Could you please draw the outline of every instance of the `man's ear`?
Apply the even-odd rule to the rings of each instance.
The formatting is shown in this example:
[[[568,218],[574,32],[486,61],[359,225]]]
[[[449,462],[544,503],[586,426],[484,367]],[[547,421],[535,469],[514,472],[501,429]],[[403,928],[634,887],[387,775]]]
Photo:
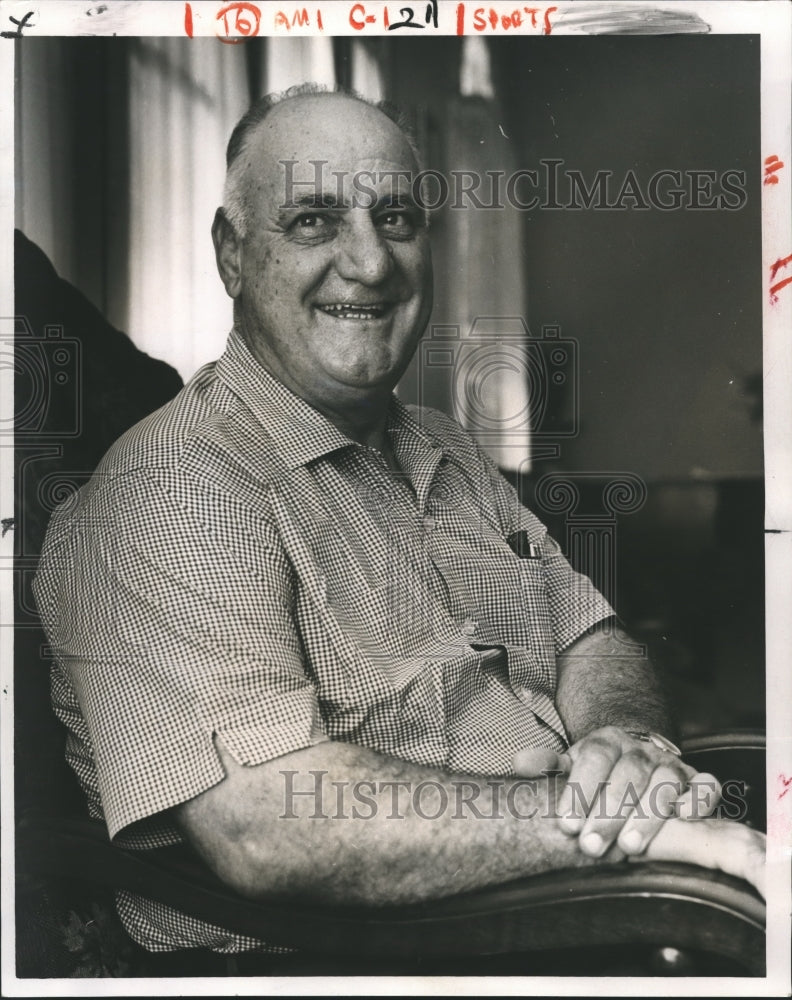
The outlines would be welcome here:
[[[215,251],[217,267],[227,293],[231,298],[235,299],[240,295],[242,284],[242,245],[234,228],[227,218],[222,208],[218,208],[215,215],[211,230]]]

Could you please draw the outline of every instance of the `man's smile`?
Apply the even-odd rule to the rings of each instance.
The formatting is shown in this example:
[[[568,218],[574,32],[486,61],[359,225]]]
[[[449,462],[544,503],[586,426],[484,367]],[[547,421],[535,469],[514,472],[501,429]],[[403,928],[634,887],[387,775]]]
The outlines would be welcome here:
[[[385,302],[373,303],[353,303],[345,302],[339,303],[317,304],[316,308],[325,313],[336,318],[345,319],[369,320],[382,318],[392,307],[392,303]]]

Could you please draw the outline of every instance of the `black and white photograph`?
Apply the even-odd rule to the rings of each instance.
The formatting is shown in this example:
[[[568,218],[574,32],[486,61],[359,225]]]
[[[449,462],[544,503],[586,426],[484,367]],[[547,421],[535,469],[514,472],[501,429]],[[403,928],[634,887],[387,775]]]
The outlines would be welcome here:
[[[790,710],[792,274],[789,5],[781,2],[351,2],[115,3],[0,4],[0,58],[11,101],[4,114],[3,269],[3,991],[7,996],[518,993],[526,995],[788,995],[792,771]]]

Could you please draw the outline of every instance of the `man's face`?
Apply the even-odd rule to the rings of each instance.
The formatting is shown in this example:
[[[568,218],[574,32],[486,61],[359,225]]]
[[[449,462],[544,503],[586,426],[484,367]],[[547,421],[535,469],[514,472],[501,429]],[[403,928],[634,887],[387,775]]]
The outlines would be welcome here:
[[[422,212],[411,196],[412,180],[418,169],[411,150],[400,130],[382,113],[358,101],[337,95],[297,97],[273,109],[246,150],[249,217],[248,234],[241,247],[241,279],[236,316],[257,359],[303,399],[323,410],[390,391],[408,364],[431,311],[432,275],[428,235]],[[409,179],[393,180],[393,171],[409,172]],[[317,180],[316,160],[324,161]]]

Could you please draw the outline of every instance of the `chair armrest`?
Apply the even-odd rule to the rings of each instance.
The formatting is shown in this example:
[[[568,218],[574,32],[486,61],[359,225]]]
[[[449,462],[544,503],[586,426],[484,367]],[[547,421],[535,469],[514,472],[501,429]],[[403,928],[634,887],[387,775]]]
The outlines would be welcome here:
[[[715,753],[735,751],[756,751],[764,753],[766,746],[766,734],[764,730],[755,728],[743,728],[711,734],[707,734],[686,738],[682,743],[683,756],[705,753]]]
[[[281,899],[251,901],[229,890],[183,845],[151,851],[130,851],[111,845],[102,822],[82,819],[25,816],[17,832],[21,866],[25,873],[83,880],[134,892],[235,932],[316,954],[400,958],[492,955],[602,945],[655,945],[702,951],[740,961],[751,974],[763,974],[765,905],[748,883],[696,866],[657,862],[605,865],[585,869],[561,870],[516,880],[502,885],[416,905],[392,907],[330,907]]]
[[[762,831],[766,830],[766,738],[764,730],[752,729],[740,729],[731,731],[698,736],[686,739],[682,745],[684,761],[699,771],[715,774],[723,787],[722,815],[745,823]]]

